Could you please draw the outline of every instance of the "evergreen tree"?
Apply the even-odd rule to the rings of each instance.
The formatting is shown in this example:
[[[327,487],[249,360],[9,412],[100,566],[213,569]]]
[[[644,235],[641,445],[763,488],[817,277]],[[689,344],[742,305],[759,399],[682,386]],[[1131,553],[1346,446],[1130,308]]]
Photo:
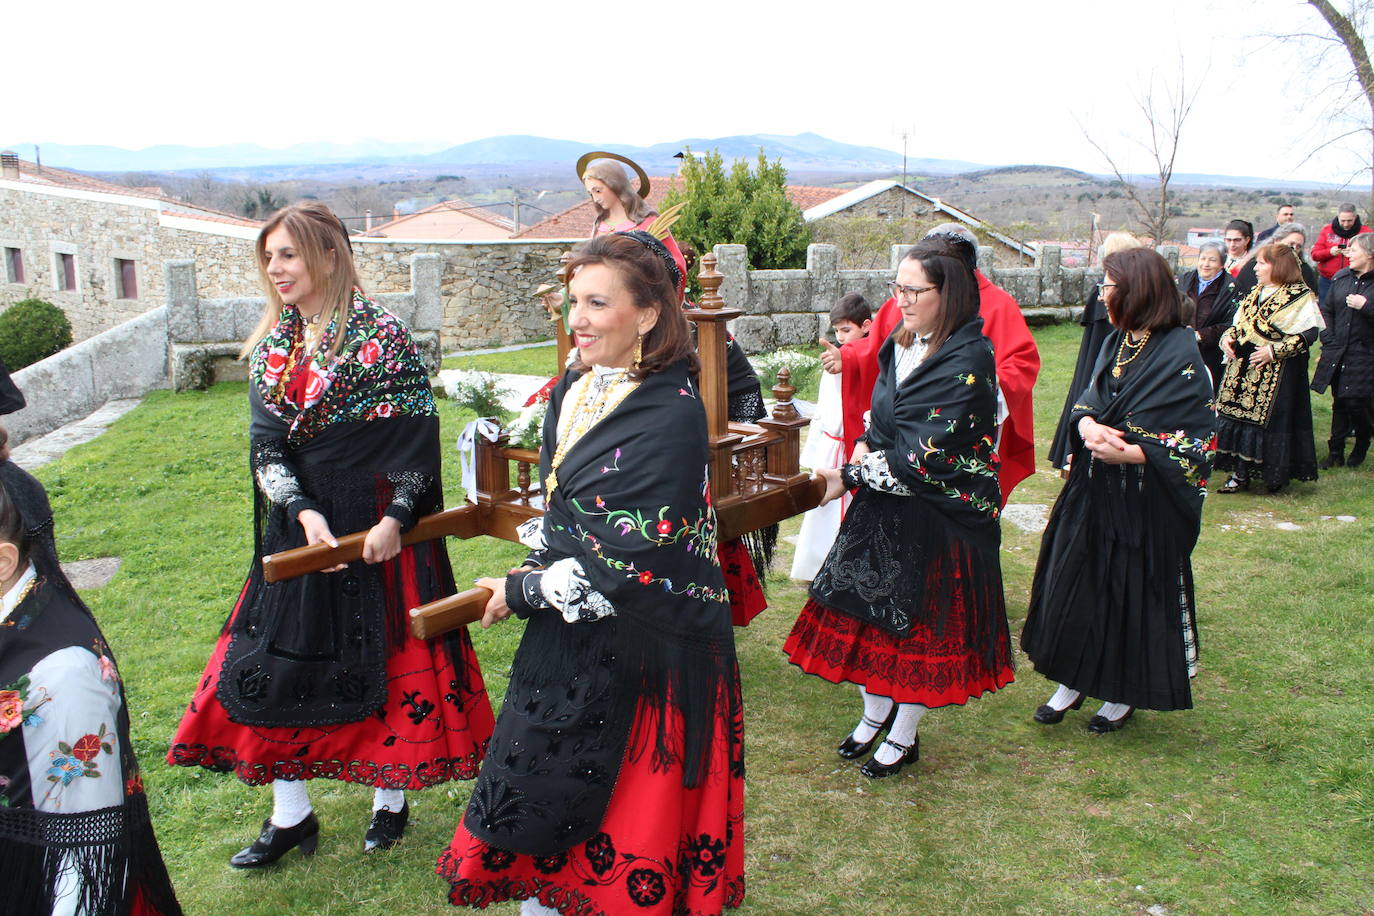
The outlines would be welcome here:
[[[751,268],[803,268],[812,233],[799,208],[786,195],[786,171],[778,159],[769,161],[761,149],[754,170],[746,160],[735,160],[727,175],[722,156],[715,149],[698,158],[689,155],[681,170],[682,184],[668,193],[663,209],[683,200],[688,201],[672,232],[677,239],[691,243],[702,255],[718,244],[742,244],[748,247]]]

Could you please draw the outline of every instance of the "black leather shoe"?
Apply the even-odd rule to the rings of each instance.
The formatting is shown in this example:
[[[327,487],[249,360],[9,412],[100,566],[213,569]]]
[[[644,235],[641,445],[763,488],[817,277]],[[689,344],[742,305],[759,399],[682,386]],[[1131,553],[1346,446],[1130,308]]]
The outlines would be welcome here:
[[[868,753],[877,737],[884,731],[889,728],[894,720],[898,704],[894,702],[886,719],[881,723],[873,721],[866,716],[862,716],[862,722],[877,730],[867,742],[859,742],[853,739],[853,733],[846,737],[837,748],[837,752],[842,759],[855,759]]]
[[[908,764],[919,759],[919,733],[910,746],[903,746],[886,738],[883,743],[891,746],[900,752],[901,756],[893,764],[884,764],[877,762],[875,758],[871,758],[860,768],[860,772],[867,777],[876,779],[883,778],[897,774]]]
[[[371,852],[381,849],[389,849],[401,839],[408,821],[409,813],[408,800],[399,812],[394,812],[385,807],[374,812],[365,836],[364,852]]]
[[[1117,719],[1108,719],[1100,715],[1093,715],[1086,728],[1091,732],[1097,734],[1106,734],[1121,729],[1133,714],[1134,708],[1128,708],[1127,712]]]
[[[1249,486],[1249,479],[1240,479],[1232,475],[1224,485],[1218,488],[1217,492],[1223,494],[1231,494],[1248,490]]]
[[[303,855],[311,855],[316,851],[319,835],[319,822],[313,810],[305,819],[295,826],[284,828],[273,825],[270,818],[264,822],[261,833],[252,845],[242,850],[231,858],[230,866],[241,869],[265,867],[274,863],[293,848],[299,847]]]
[[[1079,693],[1077,699],[1069,706],[1061,710],[1047,704],[1039,706],[1033,715],[1034,721],[1043,724],[1057,724],[1062,721],[1067,710],[1078,710],[1083,705],[1085,694]]]
[[[1364,462],[1370,447],[1370,440],[1357,438],[1350,454],[1349,459],[1346,463],[1349,467],[1358,467]]]

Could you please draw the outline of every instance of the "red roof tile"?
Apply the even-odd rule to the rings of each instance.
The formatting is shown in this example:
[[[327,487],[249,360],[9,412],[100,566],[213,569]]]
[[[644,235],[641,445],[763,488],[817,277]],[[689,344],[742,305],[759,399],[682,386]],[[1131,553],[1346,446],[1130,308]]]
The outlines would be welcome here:
[[[457,198],[441,202],[380,224],[375,225],[363,235],[373,235],[384,229],[389,230],[418,216],[445,210],[459,211],[467,215],[502,229],[508,234],[514,230],[514,222],[489,211],[482,205],[474,205]]]

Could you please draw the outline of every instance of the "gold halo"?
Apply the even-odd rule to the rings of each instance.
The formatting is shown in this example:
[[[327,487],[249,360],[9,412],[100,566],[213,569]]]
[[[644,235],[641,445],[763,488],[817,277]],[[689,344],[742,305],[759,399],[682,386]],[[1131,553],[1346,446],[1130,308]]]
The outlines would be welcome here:
[[[531,294],[531,298],[537,299],[541,299],[550,292],[562,292],[561,287],[553,283],[543,283]]]
[[[592,151],[579,158],[576,165],[576,172],[580,181],[584,180],[583,176],[588,164],[597,159],[607,158],[619,161],[629,166],[637,175],[639,182],[638,196],[647,200],[651,185],[649,178],[644,170],[635,162],[627,157],[615,153],[604,151]]]

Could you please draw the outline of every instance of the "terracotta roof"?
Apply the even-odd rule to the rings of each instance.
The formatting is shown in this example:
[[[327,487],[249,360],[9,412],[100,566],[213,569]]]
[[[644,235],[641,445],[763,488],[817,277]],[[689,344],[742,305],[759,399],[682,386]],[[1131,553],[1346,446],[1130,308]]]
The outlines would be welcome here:
[[[546,238],[569,239],[590,237],[595,217],[593,205],[589,199],[531,226],[512,237],[519,238]],[[786,190],[788,196],[800,209],[804,210],[845,193],[842,189],[824,187],[787,185]],[[651,189],[647,199],[650,206],[656,210],[661,209],[669,190],[678,185],[680,179],[675,176],[650,177]]]
[[[133,187],[115,184],[88,175],[47,166],[39,168],[35,163],[19,159],[20,182],[38,185],[125,196],[159,201],[171,206],[162,210],[166,214],[187,218],[254,227],[262,225],[261,221],[246,219],[240,216],[180,200],[166,195],[159,187]]]
[[[453,199],[441,202],[380,224],[375,224],[372,229],[362,234],[366,236],[376,235],[381,230],[390,230],[418,216],[445,210],[450,210],[459,212],[502,229],[508,234],[515,228],[512,221],[491,212],[482,205],[474,205],[460,199]]]

